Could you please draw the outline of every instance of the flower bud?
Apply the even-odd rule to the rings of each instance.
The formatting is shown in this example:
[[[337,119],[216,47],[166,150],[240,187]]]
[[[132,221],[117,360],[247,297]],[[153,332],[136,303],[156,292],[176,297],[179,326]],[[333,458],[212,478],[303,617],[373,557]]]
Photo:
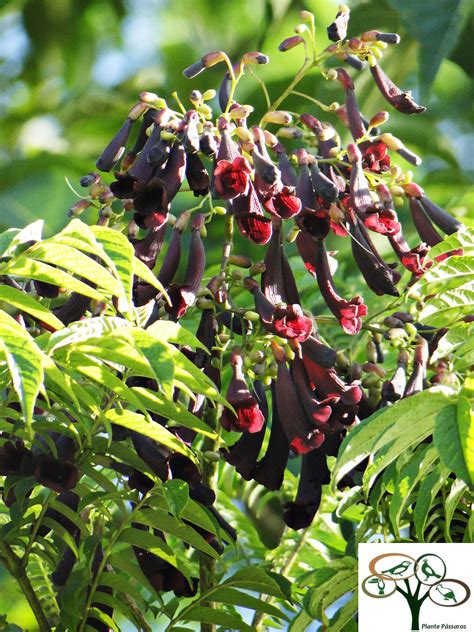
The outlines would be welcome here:
[[[352,163],[356,163],[360,161],[361,161],[362,157],[361,153],[359,149],[356,144],[352,143],[350,143],[347,147],[347,154],[350,162]]]
[[[413,152],[404,147],[400,149],[399,148],[398,152],[400,156],[406,160],[406,161],[415,166],[419,166],[422,162],[422,161],[421,157],[420,157]]]
[[[283,127],[278,130],[276,134],[278,137],[290,139],[298,139],[302,138],[303,134],[301,130],[300,129],[295,127],[291,127],[285,128]]]
[[[420,198],[424,196],[424,190],[418,185],[416,183],[410,182],[411,183],[404,184],[403,187],[404,192],[411,197]]]
[[[209,68],[225,60],[227,55],[222,51],[215,51],[217,52],[212,52],[205,55],[201,58],[201,62],[202,62],[205,68]]]
[[[296,34],[301,34],[309,30],[306,24],[300,24],[296,26],[294,30]]]
[[[212,109],[211,107],[206,104],[201,104],[197,109],[198,112],[204,115],[206,119],[210,120],[211,119],[213,114]]]
[[[213,451],[207,451],[203,452],[203,458],[208,461],[211,462],[217,462],[221,460],[221,456],[220,453]]]
[[[95,172],[91,172],[85,176],[80,179],[80,185],[83,187],[88,187],[93,185],[99,183],[100,179],[101,176]]]
[[[252,262],[248,257],[241,255],[230,255],[229,260],[228,260],[230,264],[235,265],[242,268],[249,268],[252,266]]]
[[[216,206],[214,207],[213,208],[213,212],[218,215],[226,215],[227,211],[225,208],[225,207],[220,206]]]
[[[325,75],[325,78],[328,80],[332,81],[337,79],[338,78],[338,74],[336,70],[337,69],[331,68],[329,69],[328,69]]]
[[[216,94],[216,90],[212,89],[207,89],[202,95],[202,100],[205,101],[215,98]]]
[[[404,189],[401,187],[397,185],[391,185],[389,188],[390,192],[392,195],[393,196],[402,196],[404,193]]]
[[[377,47],[372,47],[371,52],[372,50],[372,55],[377,59],[382,59],[383,57],[383,52]]]
[[[297,46],[305,42],[304,38],[298,35],[284,39],[279,45],[278,48],[281,52],[285,52],[292,49]]]
[[[137,120],[146,112],[148,108],[146,104],[144,103],[137,103],[130,109],[127,116],[133,121]]]
[[[370,119],[369,126],[370,128],[376,127],[382,125],[388,121],[389,117],[389,113],[386,111],[381,111],[377,113]]]
[[[299,227],[295,225],[288,231],[285,237],[285,240],[289,243],[293,243],[296,239],[297,238],[300,231]]]
[[[153,105],[159,97],[156,93],[154,93],[146,91],[142,91],[139,95],[139,97],[140,101],[146,104]]]
[[[270,132],[266,130],[262,130],[264,135],[265,143],[268,147],[274,147],[278,144],[278,140],[276,136]]]
[[[403,144],[400,139],[394,136],[390,133],[385,133],[380,136],[380,140],[391,150],[398,151],[403,148]]]
[[[374,30],[373,30],[362,33],[361,37],[362,41],[367,42],[374,41],[377,39],[378,31]]]
[[[67,213],[68,217],[75,217],[79,216],[82,212],[91,206],[91,201],[84,199],[80,199],[82,200],[77,201],[74,205],[70,207]]]
[[[314,15],[310,12],[306,10],[302,10],[299,15],[302,20],[312,22],[314,19]]]
[[[252,322],[256,322],[259,321],[260,318],[258,313],[254,311],[250,310],[249,310],[244,313],[244,318]]]
[[[293,121],[292,116],[289,112],[276,110],[274,111],[267,112],[264,116],[262,120],[268,123],[273,123],[281,125],[288,125]]]
[[[329,127],[324,128],[318,135],[318,139],[321,141],[327,141],[333,139],[336,135],[336,130],[332,127],[327,126]]]
[[[262,261],[258,262],[257,262],[250,267],[249,271],[249,275],[251,276],[255,276],[263,273],[266,269],[265,263]]]
[[[199,60],[185,69],[184,71],[183,69],[183,74],[186,78],[190,79],[195,77],[201,73],[206,67],[202,60]]]
[[[234,120],[239,119],[244,119],[248,117],[254,110],[253,106],[247,105],[243,105],[232,108],[229,112],[230,118]]]
[[[388,44],[399,44],[400,42],[400,36],[396,33],[377,33],[376,35],[376,39],[381,42]]]
[[[267,64],[269,61],[269,57],[265,55],[260,52],[250,52],[244,54],[242,58],[242,63],[247,65],[256,64],[262,65],[260,64]]]

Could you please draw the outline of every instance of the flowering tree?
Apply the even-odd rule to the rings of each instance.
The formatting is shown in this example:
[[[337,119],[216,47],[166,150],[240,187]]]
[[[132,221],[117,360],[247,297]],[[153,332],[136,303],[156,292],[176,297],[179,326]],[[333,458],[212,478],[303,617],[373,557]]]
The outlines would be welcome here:
[[[71,222],[55,236],[43,238],[40,221],[22,230],[10,229],[0,236],[2,390],[0,473],[4,478],[0,559],[25,593],[41,630],[115,630],[125,617],[139,629],[150,630],[149,617],[158,617],[158,630],[182,630],[198,621],[202,630],[228,629],[253,630],[269,621],[282,626],[293,616],[292,629],[301,629],[314,618],[327,620],[326,607],[355,588],[355,545],[375,532],[390,537],[408,524],[412,540],[434,539],[446,531],[455,541],[468,537],[468,486],[472,484],[473,464],[469,451],[472,384],[466,377],[471,361],[474,235],[449,213],[435,204],[397,160],[416,167],[422,160],[389,131],[389,111],[361,114],[349,69],[369,74],[389,105],[405,115],[420,115],[425,111],[382,70],[384,49],[399,44],[399,35],[371,30],[348,39],[349,10],[343,5],[327,31],[331,44],[317,54],[314,15],[304,10],[295,34],[281,42],[279,51],[301,50],[304,62],[286,90],[272,101],[257,69],[270,60],[260,52],[247,52],[235,65],[223,51],[208,53],[183,72],[189,79],[217,64],[225,65],[219,92],[192,90],[188,107],[175,92],[173,107],[156,94],[143,91],[90,173],[79,181],[84,190],[70,210]],[[318,514],[324,492],[327,513],[335,511],[334,536],[325,542],[338,559],[329,567],[318,557],[293,587],[286,577],[309,542],[325,535]],[[339,85],[342,103],[326,104],[295,89],[311,71]],[[246,73],[259,81],[268,106],[260,120],[253,120],[253,106],[237,102],[239,83]],[[349,245],[364,284],[353,289],[346,283],[330,244],[333,238]],[[353,596],[338,614],[331,630],[352,625],[357,602]],[[249,497],[247,483],[278,528],[269,533]],[[220,261],[207,258],[206,237],[211,230],[221,238]],[[193,191],[196,205],[175,216],[174,205],[182,193]],[[89,206],[98,210],[98,222],[90,227],[77,216]],[[259,531],[259,543],[252,542],[248,523],[239,530],[243,514],[251,517]],[[447,494],[451,500],[448,516],[428,515]],[[281,109],[290,94],[301,99],[298,113]],[[316,293],[328,308],[321,315],[311,310]],[[378,308],[368,310],[366,295],[381,296]],[[418,236],[411,247],[403,234],[415,227]],[[242,616],[242,608],[254,612],[251,626]],[[225,490],[227,472],[236,481]],[[406,486],[394,489],[405,472]],[[209,105],[217,95],[219,113]],[[291,603],[301,605],[295,617]]]

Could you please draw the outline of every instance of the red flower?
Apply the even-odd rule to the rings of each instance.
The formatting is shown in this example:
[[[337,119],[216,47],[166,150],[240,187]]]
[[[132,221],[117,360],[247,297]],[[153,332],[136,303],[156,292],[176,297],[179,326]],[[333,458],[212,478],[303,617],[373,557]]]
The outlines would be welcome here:
[[[225,409],[221,418],[221,425],[228,431],[256,433],[260,431],[265,421],[264,415],[259,408],[257,400],[250,392],[247,386],[242,369],[242,357],[234,353],[231,358],[233,373],[226,396],[228,401],[233,407],[237,414],[235,414],[228,409]]]
[[[388,153],[387,147],[382,141],[371,143],[363,153],[363,160],[367,168],[376,173],[379,173],[388,171],[390,167],[390,157]]]
[[[276,334],[289,339],[296,339],[301,342],[307,339],[311,333],[313,324],[311,318],[304,316],[300,305],[296,304],[285,307],[276,307],[273,319],[273,326]]]
[[[376,213],[372,213],[364,218],[364,223],[366,227],[373,231],[383,235],[394,235],[399,233],[401,228],[397,215],[394,210],[389,209]]]
[[[247,160],[243,156],[238,156],[232,162],[228,160],[220,160],[217,165],[214,171],[214,188],[219,197],[225,200],[229,200],[247,193],[249,187],[251,168]]]
[[[266,211],[273,215],[277,215],[284,220],[292,217],[300,212],[302,205],[301,201],[294,193],[294,188],[285,186],[277,193],[262,203]]]

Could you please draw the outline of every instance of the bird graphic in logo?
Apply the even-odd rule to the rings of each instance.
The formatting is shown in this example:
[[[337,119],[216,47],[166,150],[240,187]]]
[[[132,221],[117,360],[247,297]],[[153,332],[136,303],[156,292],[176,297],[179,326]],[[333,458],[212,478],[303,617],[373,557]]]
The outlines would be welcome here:
[[[407,561],[403,561],[390,569],[380,571],[384,574],[389,574],[393,576],[399,575],[403,575],[408,569],[411,563]]]
[[[442,579],[442,576],[436,573],[433,569],[429,564],[426,558],[425,558],[422,564],[421,569],[421,570],[425,576],[425,581],[427,581],[430,577],[434,577],[438,579]]]
[[[438,584],[435,589],[437,591],[442,595],[445,601],[449,601],[451,600],[457,603],[457,601],[454,592],[451,588],[446,587],[441,584]]]

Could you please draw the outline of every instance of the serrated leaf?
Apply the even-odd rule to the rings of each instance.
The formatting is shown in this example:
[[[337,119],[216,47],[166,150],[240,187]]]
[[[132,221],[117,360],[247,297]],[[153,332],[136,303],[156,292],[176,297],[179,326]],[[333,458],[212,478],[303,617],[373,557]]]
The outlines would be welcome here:
[[[242,588],[251,591],[267,594],[284,599],[285,597],[276,581],[266,572],[262,569],[253,566],[237,571],[234,575],[227,579],[222,585]]]
[[[445,538],[447,542],[452,542],[451,531],[450,526],[456,509],[460,500],[467,490],[467,485],[460,479],[456,479],[452,485],[444,506],[445,514]]]
[[[315,620],[311,617],[303,608],[298,614],[292,621],[288,629],[288,632],[305,632],[310,624]]]
[[[424,293],[425,295],[448,291],[462,286],[469,282],[474,282],[474,257],[470,256],[453,256],[432,265],[423,275],[413,288]]]
[[[106,419],[110,422],[124,427],[137,432],[146,436],[169,448],[170,450],[179,452],[189,458],[195,463],[199,465],[198,459],[192,450],[189,449],[185,443],[181,441],[173,434],[160,424],[152,421],[148,422],[143,415],[127,410],[111,409],[105,413]]]
[[[455,414],[438,416],[435,426],[434,435],[434,442],[443,463],[446,467],[453,471],[470,486],[474,486],[474,414],[472,408],[472,401],[467,397],[461,394],[458,400]]]
[[[460,322],[450,329],[439,341],[437,346],[432,355],[430,360],[433,364],[438,360],[454,353],[456,354],[455,361],[456,363],[460,357],[465,357],[466,367],[474,363],[474,322]]]
[[[11,317],[0,309],[0,351],[4,356],[11,376],[13,387],[18,396],[27,424],[30,428],[32,422],[34,406],[43,381],[43,371],[42,354],[30,334]]]
[[[356,592],[342,607],[338,609],[335,616],[330,621],[328,629],[332,632],[341,632],[351,621],[355,623],[353,618],[357,611],[358,607],[358,600]]]
[[[445,237],[442,242],[431,248],[430,249],[428,255],[431,260],[435,260],[435,258],[441,254],[461,249],[464,251],[464,255],[470,255],[474,254],[474,229],[465,227],[464,226],[454,234]]]
[[[235,589],[223,586],[225,587],[218,587],[217,590],[213,591],[210,598],[212,602],[234,605],[271,615],[279,619],[283,619],[288,620],[288,616],[280,609],[262,600]]]
[[[155,337],[167,342],[182,345],[187,345],[207,351],[207,349],[203,343],[190,331],[178,323],[172,321],[158,320],[148,327],[147,331]]]
[[[0,301],[3,301],[28,314],[37,320],[50,326],[53,330],[58,330],[64,327],[63,323],[51,312],[46,308],[36,299],[22,291],[10,286],[0,286]]]
[[[429,510],[437,493],[443,484],[446,478],[449,474],[449,470],[439,464],[433,471],[424,478],[420,486],[417,497],[417,501],[414,509],[413,518],[418,542],[424,542],[424,530],[428,515]]]
[[[473,313],[474,309],[474,283],[471,281],[465,285],[449,291],[439,294],[434,297],[427,300],[424,307],[419,314],[419,321],[428,325],[440,328],[450,326],[464,315],[469,315]]]

